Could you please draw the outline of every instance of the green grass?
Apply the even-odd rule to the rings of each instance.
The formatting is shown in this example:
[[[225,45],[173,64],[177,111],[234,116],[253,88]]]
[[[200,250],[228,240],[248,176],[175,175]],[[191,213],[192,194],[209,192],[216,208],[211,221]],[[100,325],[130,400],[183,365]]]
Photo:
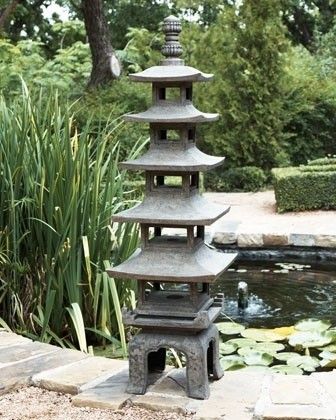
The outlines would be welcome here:
[[[21,97],[10,103],[0,96],[0,286],[0,317],[13,329],[45,342],[55,342],[64,346],[75,346],[84,351],[89,351],[88,344],[107,341],[121,347],[126,355],[125,333],[121,321],[121,307],[134,305],[134,281],[115,281],[106,275],[104,263],[118,264],[132,253],[137,244],[138,234],[136,226],[111,224],[111,216],[132,203],[125,202],[124,174],[118,170],[119,156],[119,144],[115,134],[120,131],[120,123],[112,120],[97,127],[88,119],[84,126],[78,127],[74,104],[63,103],[57,93],[41,92],[39,97],[32,99],[24,84]],[[134,157],[143,145],[136,143],[128,158]]]

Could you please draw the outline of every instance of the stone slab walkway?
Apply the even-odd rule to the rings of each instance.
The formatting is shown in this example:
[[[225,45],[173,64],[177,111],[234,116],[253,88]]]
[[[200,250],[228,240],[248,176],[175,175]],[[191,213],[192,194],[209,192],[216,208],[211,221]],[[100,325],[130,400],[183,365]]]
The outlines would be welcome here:
[[[126,393],[128,374],[128,362],[89,356],[78,351],[61,349],[51,345],[35,342],[14,334],[0,331],[0,394],[22,385],[30,385],[63,393],[73,394],[72,402],[75,406],[119,410],[125,403],[152,410],[174,412],[182,414],[190,413],[190,418],[197,420],[225,420],[318,419],[336,420],[336,370],[329,373],[316,373],[309,376],[296,376],[268,375],[250,372],[227,372],[222,379],[211,383],[211,394],[209,399],[205,401],[189,399],[185,393],[185,369],[169,369],[163,374],[151,375],[148,391],[144,396],[135,396]]]
[[[209,200],[219,204],[232,206],[230,212],[210,227],[209,232],[212,240],[215,244],[222,245],[235,244],[242,248],[252,247],[256,248],[260,247],[285,246],[336,248],[336,211],[317,211],[277,214],[273,190],[253,193],[206,193],[205,197]]]

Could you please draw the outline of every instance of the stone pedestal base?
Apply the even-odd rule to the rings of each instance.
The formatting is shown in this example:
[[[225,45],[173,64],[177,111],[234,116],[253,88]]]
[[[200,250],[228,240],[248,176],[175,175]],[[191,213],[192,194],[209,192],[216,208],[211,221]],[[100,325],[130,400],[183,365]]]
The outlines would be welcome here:
[[[134,394],[144,394],[147,389],[148,371],[162,371],[165,369],[166,349],[173,348],[177,351],[184,353],[186,357],[187,395],[192,398],[201,399],[205,399],[209,398],[209,385],[208,376],[211,375],[215,379],[219,379],[224,375],[219,363],[219,346],[218,331],[215,325],[212,324],[206,329],[196,334],[183,334],[142,332],[133,338],[129,344],[129,381],[127,392]]]

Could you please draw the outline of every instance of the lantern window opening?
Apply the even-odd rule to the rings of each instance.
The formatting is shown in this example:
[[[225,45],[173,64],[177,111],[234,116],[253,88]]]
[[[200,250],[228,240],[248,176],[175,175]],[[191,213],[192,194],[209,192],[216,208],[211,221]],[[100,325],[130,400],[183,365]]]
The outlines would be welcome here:
[[[159,135],[158,137],[160,141],[181,141],[181,139],[182,135],[181,130],[165,129],[160,129],[159,131]]]
[[[188,129],[188,134],[187,132],[188,140],[189,141],[195,142],[196,138],[196,131],[195,127]]]
[[[156,86],[154,95],[156,98],[156,102],[163,102],[168,101],[166,102],[181,103],[184,99],[186,94],[185,93],[185,88],[184,88],[180,86]]]
[[[186,87],[185,90],[185,99],[188,101],[192,101],[192,86],[188,86],[190,87]]]
[[[179,191],[186,193],[195,192],[199,190],[199,173],[197,172],[187,174],[175,173],[156,173],[152,172],[147,175],[147,190],[151,192],[160,191],[166,190]]]

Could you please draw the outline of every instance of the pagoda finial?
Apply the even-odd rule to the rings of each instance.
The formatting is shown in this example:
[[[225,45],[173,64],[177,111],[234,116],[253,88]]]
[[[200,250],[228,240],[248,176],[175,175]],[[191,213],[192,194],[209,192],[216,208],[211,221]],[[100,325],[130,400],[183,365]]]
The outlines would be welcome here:
[[[170,64],[183,64],[183,60],[179,58],[182,55],[183,51],[182,47],[179,41],[179,35],[182,29],[181,20],[172,15],[164,19],[162,29],[165,36],[165,42],[161,50],[162,54],[167,58],[161,63],[165,65]]]

